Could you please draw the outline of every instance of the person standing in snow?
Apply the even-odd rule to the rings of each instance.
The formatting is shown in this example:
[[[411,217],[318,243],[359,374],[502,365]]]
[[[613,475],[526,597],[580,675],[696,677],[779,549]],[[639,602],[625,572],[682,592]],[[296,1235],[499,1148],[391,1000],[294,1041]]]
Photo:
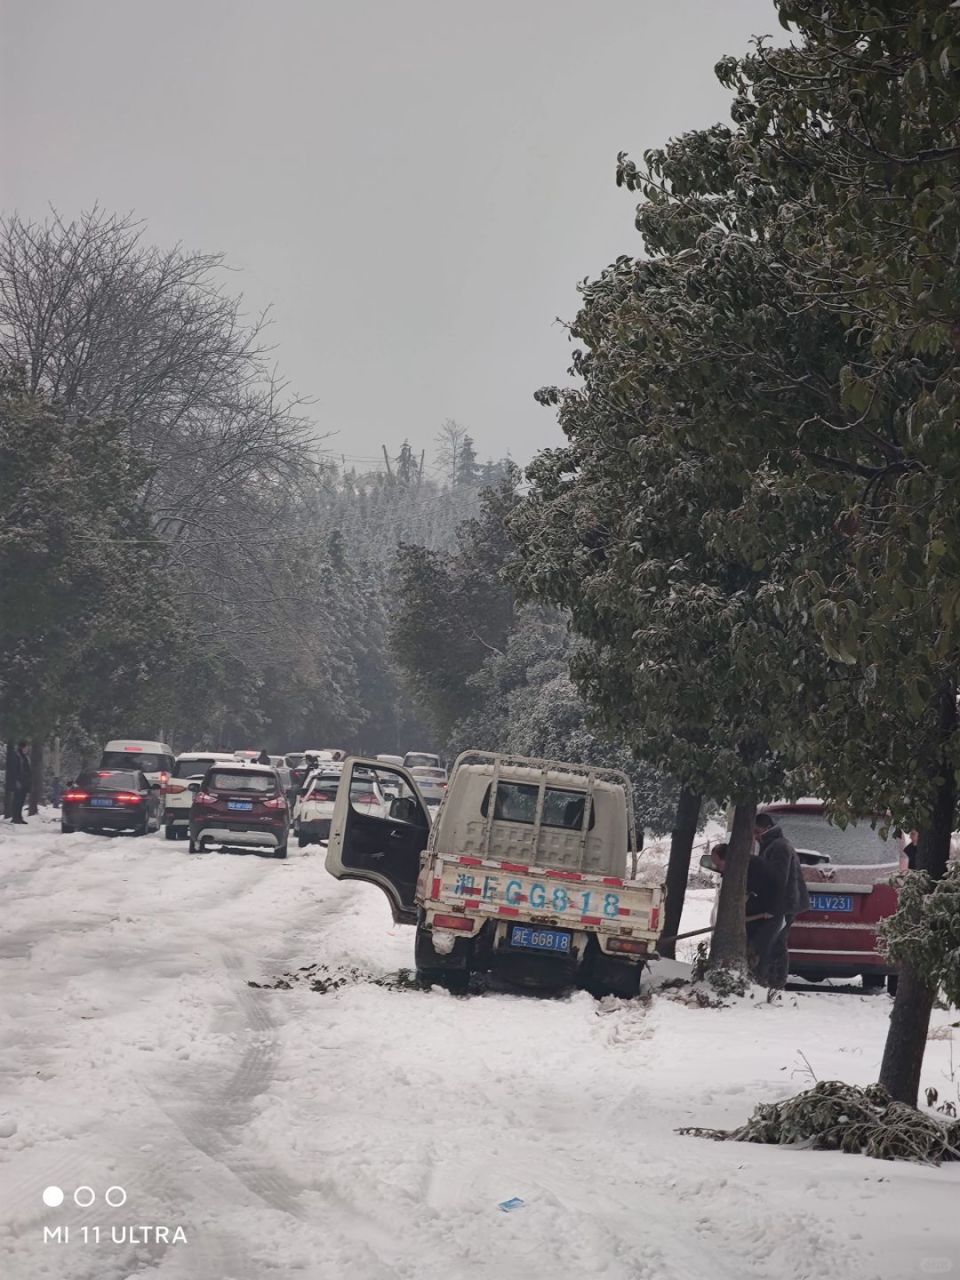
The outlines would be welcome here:
[[[783,988],[786,984],[789,963],[788,950],[789,931],[795,917],[809,909],[810,901],[800,862],[795,849],[769,813],[758,813],[754,822],[754,836],[758,843],[758,857],[773,872],[775,887],[773,902],[774,917],[780,922],[779,928],[771,939],[764,966],[766,984],[772,988]]]
[[[751,974],[759,982],[766,983],[766,962],[771,944],[783,926],[781,916],[776,912],[778,893],[777,879],[772,869],[756,855],[751,854],[748,861],[746,883],[747,894],[745,906],[747,943]],[[720,875],[724,875],[728,846],[725,842],[713,846],[710,852],[711,862]],[[758,916],[763,918],[750,919]]]
[[[903,845],[902,854],[901,870],[911,870],[916,869],[916,863],[919,841],[919,832],[916,830],[911,830],[908,834],[908,841]]]
[[[32,768],[27,751],[29,743],[25,739],[18,744],[12,760],[12,778],[7,781],[12,794],[12,807],[11,820],[13,824],[26,825],[23,815],[23,806],[30,792],[32,781]]]

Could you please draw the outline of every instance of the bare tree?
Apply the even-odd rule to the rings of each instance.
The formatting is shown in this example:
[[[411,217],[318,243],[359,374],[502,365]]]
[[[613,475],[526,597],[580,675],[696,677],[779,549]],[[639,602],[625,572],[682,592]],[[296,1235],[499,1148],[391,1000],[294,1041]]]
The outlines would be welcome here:
[[[468,437],[468,431],[452,419],[447,419],[435,437],[437,462],[443,470],[451,486],[457,483],[464,444]]]
[[[0,360],[26,369],[28,386],[87,416],[125,420],[132,443],[154,463],[153,477],[142,498],[156,518],[158,531],[172,543],[206,524],[237,491],[238,482],[253,485],[277,483],[303,457],[308,445],[308,426],[267,363],[263,316],[245,324],[240,299],[226,295],[216,277],[223,264],[222,255],[158,249],[146,242],[143,223],[95,209],[68,223],[55,213],[44,223],[27,223],[15,215],[0,221]]]

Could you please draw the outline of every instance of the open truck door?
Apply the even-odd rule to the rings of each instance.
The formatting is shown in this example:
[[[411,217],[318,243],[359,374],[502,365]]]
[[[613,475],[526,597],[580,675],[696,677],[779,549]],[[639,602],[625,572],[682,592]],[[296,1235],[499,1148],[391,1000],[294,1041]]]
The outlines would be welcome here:
[[[364,880],[378,885],[387,894],[395,922],[415,924],[417,919],[416,890],[422,851],[426,848],[431,821],[413,776],[405,769],[368,758],[350,757],[344,762],[331,823],[325,865],[328,872],[336,878]]]

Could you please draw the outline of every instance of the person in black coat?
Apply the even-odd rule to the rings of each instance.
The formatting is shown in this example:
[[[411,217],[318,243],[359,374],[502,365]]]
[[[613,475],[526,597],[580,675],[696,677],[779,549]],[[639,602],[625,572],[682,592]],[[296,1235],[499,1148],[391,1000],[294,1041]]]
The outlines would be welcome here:
[[[32,784],[32,768],[28,753],[29,742],[23,740],[18,745],[12,760],[12,775],[8,782],[8,786],[12,794],[12,808],[11,821],[18,825],[27,825],[23,816],[23,806],[30,792]]]
[[[781,925],[767,952],[766,981],[770,988],[783,988],[786,984],[789,963],[788,946],[789,930],[796,916],[810,909],[810,900],[801,865],[794,846],[784,835],[773,816],[767,813],[758,813],[754,823],[754,835],[758,843],[758,856],[773,872],[776,885],[774,904],[774,914],[781,919]]]
[[[767,960],[771,945],[782,928],[782,916],[777,912],[778,884],[774,871],[756,855],[751,854],[748,861],[746,883],[747,894],[745,906],[747,943],[751,975],[759,982],[766,983]],[[723,842],[712,847],[710,857],[716,869],[722,876],[725,870],[728,845]]]

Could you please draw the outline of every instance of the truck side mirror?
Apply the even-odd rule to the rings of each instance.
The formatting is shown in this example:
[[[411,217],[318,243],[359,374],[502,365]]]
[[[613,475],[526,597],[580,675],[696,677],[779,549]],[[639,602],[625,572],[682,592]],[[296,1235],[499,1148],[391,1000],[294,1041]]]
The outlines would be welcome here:
[[[417,823],[419,816],[419,807],[415,798],[406,796],[392,798],[389,808],[389,817],[410,823]]]

